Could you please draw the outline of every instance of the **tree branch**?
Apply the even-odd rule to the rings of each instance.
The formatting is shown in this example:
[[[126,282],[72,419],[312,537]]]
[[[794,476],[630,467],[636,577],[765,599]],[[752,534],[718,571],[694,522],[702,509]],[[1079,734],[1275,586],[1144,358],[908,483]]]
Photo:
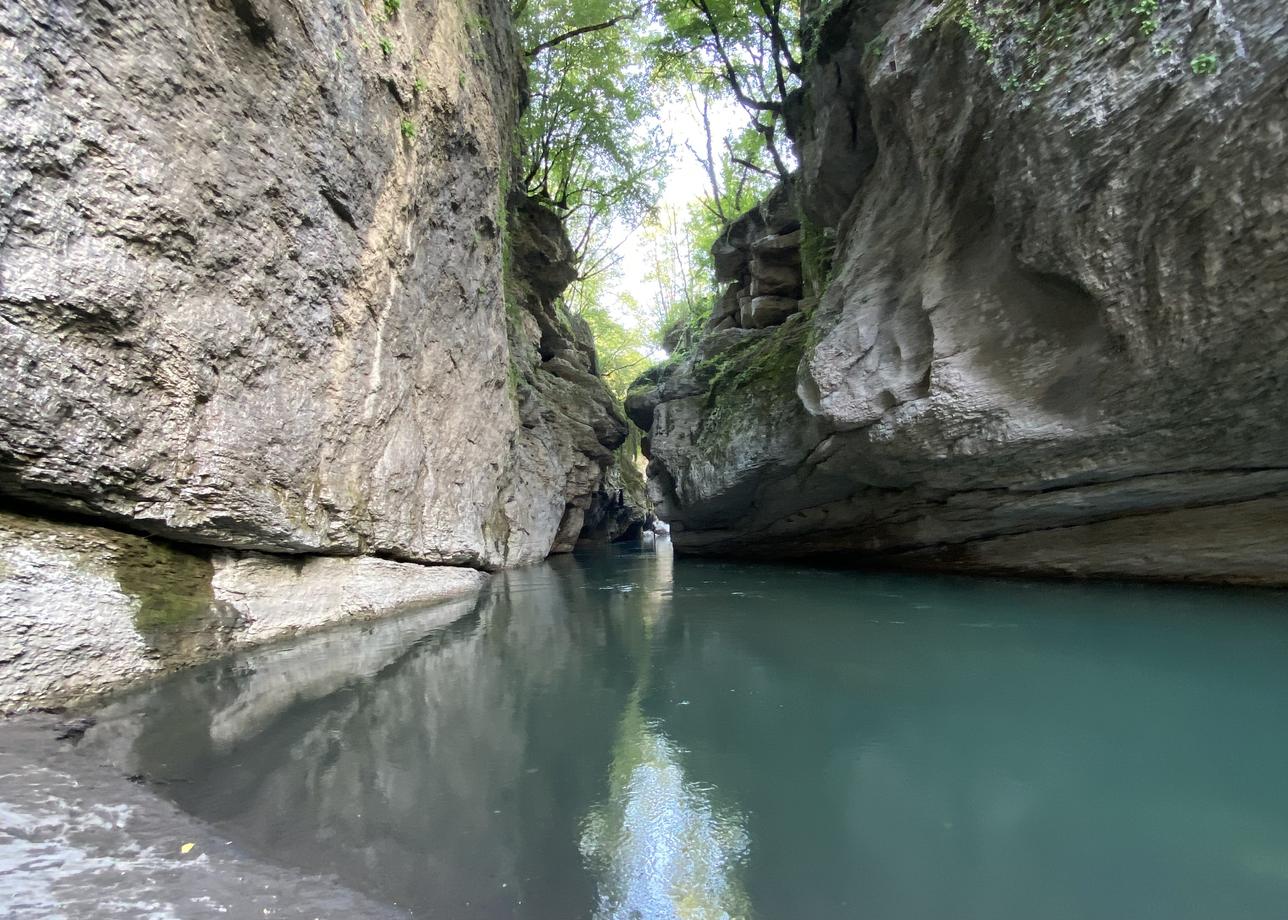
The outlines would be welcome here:
[[[713,38],[714,48],[722,64],[726,80],[738,102],[746,108],[778,114],[783,110],[781,104],[754,99],[745,93],[732,62],[727,53],[713,13],[705,0],[690,0],[691,4],[701,13]]]
[[[543,51],[554,47],[564,42],[582,35],[604,30],[612,27],[623,21],[634,18],[640,12],[638,7],[629,13],[619,15],[605,21],[580,27],[570,30],[538,44],[525,52],[526,56],[530,58],[535,57]]]
[[[764,0],[759,0],[760,5],[770,25],[772,39],[776,52],[775,57],[777,65],[780,53],[788,70],[791,74],[799,76],[801,71],[801,65],[792,55],[790,47],[781,27],[781,0],[774,0],[772,7]]]
[[[747,169],[774,179],[779,179],[778,175],[774,172],[759,166],[745,159],[736,156],[732,156],[731,161],[736,164],[740,165]]]

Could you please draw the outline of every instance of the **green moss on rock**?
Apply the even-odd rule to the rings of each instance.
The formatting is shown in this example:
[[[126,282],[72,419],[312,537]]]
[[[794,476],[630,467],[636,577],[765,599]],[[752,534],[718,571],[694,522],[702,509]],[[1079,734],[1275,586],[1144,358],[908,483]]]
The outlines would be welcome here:
[[[731,430],[740,418],[748,416],[763,419],[777,407],[794,403],[798,368],[807,344],[809,324],[804,315],[798,314],[768,335],[747,339],[697,367],[695,372],[708,380],[708,398],[707,411],[699,441],[705,448],[724,449],[731,441]]]
[[[138,541],[133,547],[117,549],[112,555],[112,563],[115,577],[122,590],[138,599],[139,606],[134,618],[136,628],[142,633],[165,632],[178,629],[186,630],[196,625],[212,611],[214,604],[212,588],[213,566],[208,558],[147,541]]]

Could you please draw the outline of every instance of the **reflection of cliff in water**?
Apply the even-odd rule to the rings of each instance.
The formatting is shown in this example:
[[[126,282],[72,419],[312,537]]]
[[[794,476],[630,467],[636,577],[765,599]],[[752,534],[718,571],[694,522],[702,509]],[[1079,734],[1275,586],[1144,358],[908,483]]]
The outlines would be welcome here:
[[[582,592],[591,602],[568,594],[581,586],[577,559],[565,557],[548,566],[502,574],[476,603],[474,613],[445,628],[427,630],[417,616],[323,634],[290,646],[239,656],[230,663],[187,675],[109,710],[91,742],[104,748],[129,744],[128,768],[157,780],[183,780],[158,787],[195,814],[236,828],[237,841],[270,858],[325,872],[404,904],[460,905],[454,916],[575,916],[584,914],[595,893],[577,848],[577,819],[602,792],[618,716],[627,702],[633,673],[627,648],[635,607],[657,587]],[[535,911],[523,903],[526,879],[539,879],[544,904]]]
[[[644,702],[649,714],[666,714],[667,735],[682,748],[691,774],[718,781],[722,795],[752,807],[746,888],[758,916],[769,917],[1013,917],[1262,917],[1288,894],[1288,833],[1279,774],[1264,765],[1288,763],[1288,736],[1254,727],[1281,724],[1288,711],[1282,670],[1288,641],[1281,597],[1249,594],[1214,618],[1210,591],[1139,586],[1033,583],[703,564],[678,565],[673,590],[685,603],[654,647],[653,691]],[[1253,738],[1258,757],[1231,757]],[[1236,909],[1223,900],[1233,888],[1245,898]]]
[[[687,779],[681,762],[683,754],[663,732],[661,723],[645,717],[642,702],[648,692],[653,668],[652,651],[655,633],[664,630],[671,608],[672,575],[671,556],[659,557],[654,586],[639,592],[632,616],[626,622],[634,659],[635,683],[621,717],[613,746],[607,798],[590,809],[583,826],[580,845],[598,879],[598,895],[595,915],[598,920],[630,920],[634,918],[706,920],[747,916],[750,910],[737,875],[749,843],[739,815],[728,809],[719,809],[712,804],[713,791]]]

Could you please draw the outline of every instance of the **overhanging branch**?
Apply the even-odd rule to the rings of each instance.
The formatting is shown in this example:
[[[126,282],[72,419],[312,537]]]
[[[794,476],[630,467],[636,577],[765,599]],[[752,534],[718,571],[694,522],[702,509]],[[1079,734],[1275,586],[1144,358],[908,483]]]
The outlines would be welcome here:
[[[629,13],[619,15],[605,21],[576,28],[563,33],[540,43],[526,51],[526,56],[530,58],[535,57],[542,52],[579,36],[604,30],[637,16],[640,11],[638,7]]]

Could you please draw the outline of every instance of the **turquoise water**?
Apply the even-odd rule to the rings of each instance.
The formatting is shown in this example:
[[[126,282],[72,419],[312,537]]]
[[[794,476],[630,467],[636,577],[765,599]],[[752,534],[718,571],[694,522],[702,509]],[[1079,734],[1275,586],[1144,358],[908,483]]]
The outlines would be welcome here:
[[[584,554],[497,576],[482,598],[459,603],[463,617],[446,628],[426,625],[442,614],[415,614],[269,649],[180,676],[108,709],[84,747],[110,755],[248,852],[268,861],[327,875],[418,917],[541,918],[1023,918],[1288,918],[1288,595],[1143,586],[1057,584],[835,572],[674,559],[663,549]]]

